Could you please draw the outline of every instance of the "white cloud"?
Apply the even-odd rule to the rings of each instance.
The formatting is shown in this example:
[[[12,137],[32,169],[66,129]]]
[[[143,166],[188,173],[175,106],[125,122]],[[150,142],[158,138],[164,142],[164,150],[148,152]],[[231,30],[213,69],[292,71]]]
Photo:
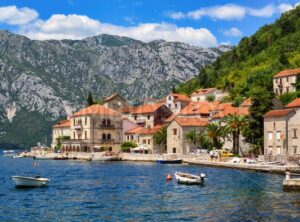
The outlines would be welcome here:
[[[196,20],[200,19],[204,16],[207,16],[213,18],[211,19],[228,20],[232,20],[239,19],[237,20],[243,19],[246,13],[246,9],[244,7],[233,4],[226,4],[228,5],[210,7],[202,8],[199,9],[188,13],[187,14],[188,17]]]
[[[300,4],[300,1],[293,6],[289,4],[283,3],[279,5],[270,4],[265,6],[261,8],[253,8],[234,4],[218,5],[210,7],[206,7],[196,10],[185,13],[181,12],[175,12],[167,14],[167,16],[173,19],[192,18],[190,19],[198,20],[204,17],[208,17],[214,20],[241,20],[247,15],[258,17],[272,17],[276,13],[282,13],[292,9]]]
[[[194,45],[205,47],[217,46],[217,41],[215,37],[208,29],[202,28],[198,29],[190,27],[179,27],[175,25],[167,23],[146,23],[128,27],[113,25],[114,24],[105,23],[95,20],[83,15],[76,15],[53,15],[46,21],[39,20],[33,23],[20,27],[20,34],[23,34],[32,39],[44,40],[49,39],[81,39],[87,37],[105,33],[106,34],[125,36],[144,41],[150,41],[158,39],[163,39],[169,41],[174,41],[185,42]]]
[[[244,34],[237,28],[233,27],[228,30],[226,30],[222,33],[226,36],[231,37],[240,37]]]
[[[4,23],[10,25],[23,25],[31,22],[37,19],[38,17],[38,13],[34,10],[26,7],[22,8],[18,8],[15,6],[7,6],[5,7],[0,7],[0,23]]]
[[[269,17],[273,16],[274,12],[275,14],[277,9],[273,4],[269,4],[271,5],[268,5],[262,8],[258,9],[248,8],[248,14],[253,16],[260,17]]]
[[[184,13],[180,12],[171,12],[173,13],[168,13],[168,17],[169,17],[175,20],[180,19],[182,19],[186,17]]]

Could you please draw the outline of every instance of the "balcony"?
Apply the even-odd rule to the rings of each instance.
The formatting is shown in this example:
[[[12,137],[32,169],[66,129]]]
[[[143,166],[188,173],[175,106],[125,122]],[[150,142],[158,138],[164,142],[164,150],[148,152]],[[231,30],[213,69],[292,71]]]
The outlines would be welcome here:
[[[101,144],[110,144],[115,143],[115,140],[113,139],[101,139],[99,140]]]
[[[99,128],[100,127],[102,129],[114,129],[115,127],[115,125],[111,124],[100,124]]]
[[[81,130],[82,129],[82,125],[74,125],[74,129],[77,130]]]

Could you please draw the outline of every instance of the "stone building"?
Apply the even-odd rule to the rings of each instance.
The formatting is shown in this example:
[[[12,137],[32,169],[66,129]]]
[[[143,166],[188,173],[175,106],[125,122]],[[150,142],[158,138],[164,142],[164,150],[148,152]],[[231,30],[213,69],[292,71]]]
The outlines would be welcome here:
[[[188,154],[196,149],[197,149],[198,145],[192,143],[186,138],[186,134],[191,131],[194,131],[199,132],[203,130],[205,126],[209,123],[207,119],[199,118],[198,118],[197,118],[175,117],[172,122],[168,125],[167,130],[167,153],[180,154]]]
[[[286,105],[284,110],[273,110],[265,114],[264,119],[264,152],[265,158],[271,161],[283,161],[300,160],[300,98],[298,98]]]
[[[94,152],[107,150],[112,151],[120,151],[120,145],[123,139],[122,136],[122,115],[118,112],[98,104],[96,104],[83,109],[78,112],[74,113],[70,118],[70,140],[62,140],[62,152]]]
[[[274,75],[273,80],[273,89],[274,93],[279,95],[290,92],[294,92],[296,91],[296,87],[295,85],[297,81],[297,77],[300,73],[300,68],[296,68],[298,69],[294,69],[284,70]]]
[[[166,100],[165,102],[167,107],[172,111],[174,115],[177,115],[181,110],[182,109],[188,105],[191,101],[191,99],[185,95],[180,94],[170,93],[170,94],[166,96]]]
[[[204,88],[206,89],[201,89],[197,90],[191,94],[191,100],[196,102],[203,101],[208,101],[210,98],[216,101],[219,101],[226,96],[228,96],[228,93],[226,92],[224,92],[215,88]]]
[[[112,109],[119,112],[124,109],[127,105],[127,101],[121,96],[117,93],[114,94],[108,97],[104,100],[103,106],[107,108]]]
[[[61,137],[70,137],[71,132],[70,129],[70,124],[71,126],[70,120],[61,120],[63,121],[59,121],[56,125],[53,126],[52,133],[52,140],[51,147],[54,148],[57,144],[57,138]]]

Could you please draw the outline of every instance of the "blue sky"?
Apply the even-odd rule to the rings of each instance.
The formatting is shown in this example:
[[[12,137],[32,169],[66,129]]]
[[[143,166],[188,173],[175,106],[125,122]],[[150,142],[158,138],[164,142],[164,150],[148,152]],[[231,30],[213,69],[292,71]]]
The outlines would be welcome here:
[[[262,25],[273,22],[284,12],[291,9],[296,5],[300,3],[299,0],[247,0],[235,1],[213,0],[168,0],[73,0],[1,0],[0,5],[0,29],[7,29],[15,33],[19,33],[33,39],[45,40],[46,39],[79,39],[103,33],[126,36],[148,42],[155,39],[162,39],[170,41],[178,41],[204,47],[209,47],[221,44],[236,44],[244,36],[248,36],[252,34]]]

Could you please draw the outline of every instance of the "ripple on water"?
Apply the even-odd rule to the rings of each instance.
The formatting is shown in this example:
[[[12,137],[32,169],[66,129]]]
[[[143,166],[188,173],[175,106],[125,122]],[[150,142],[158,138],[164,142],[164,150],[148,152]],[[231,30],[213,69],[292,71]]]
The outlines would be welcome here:
[[[178,221],[259,221],[263,220],[274,221],[296,221],[300,216],[300,193],[282,193],[282,176],[226,169],[201,167],[184,165],[163,165],[122,162],[108,163],[88,163],[61,161],[40,161],[40,174],[51,179],[49,186],[44,188],[30,189],[15,189],[12,183],[9,179],[11,175],[17,174],[24,175],[36,173],[32,167],[32,159],[10,159],[1,157],[0,163],[2,168],[0,179],[4,184],[0,187],[0,206],[1,210],[0,221],[58,221],[57,214],[61,221],[165,221],[173,220]],[[165,176],[176,171],[184,171],[196,174],[203,172],[209,177],[206,186],[190,186],[178,185],[175,181],[165,182]]]

